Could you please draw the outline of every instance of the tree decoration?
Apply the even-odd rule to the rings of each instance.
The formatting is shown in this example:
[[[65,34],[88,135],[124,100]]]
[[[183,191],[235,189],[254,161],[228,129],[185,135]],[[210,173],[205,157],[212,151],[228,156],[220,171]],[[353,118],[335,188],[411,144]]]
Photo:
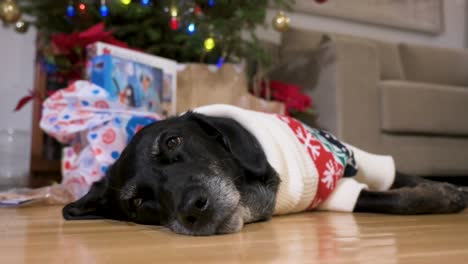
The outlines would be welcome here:
[[[196,27],[194,23],[193,22],[191,23],[187,26],[187,32],[191,35],[195,33]]]
[[[278,12],[274,18],[273,19],[272,23],[276,31],[277,30],[279,32],[284,32],[289,29],[290,19],[283,11],[278,11]]]
[[[169,25],[172,31],[173,30],[177,30],[179,27],[179,20],[177,16],[178,16],[178,10],[177,6],[173,5],[170,9],[170,13],[171,19],[170,17]]]
[[[21,17],[21,11],[17,4],[14,0],[3,0],[0,4],[0,17],[4,22],[9,23],[14,23],[18,21]]]
[[[21,10],[32,18],[31,25],[36,26],[46,42],[50,40],[50,35],[54,33],[67,33],[80,32],[104,21],[105,28],[112,31],[115,38],[126,43],[131,47],[148,53],[169,58],[182,62],[202,62],[216,65],[222,59],[223,63],[232,62],[236,63],[244,59],[267,65],[269,61],[269,57],[256,37],[256,27],[265,25],[265,20],[268,8],[272,5],[279,10],[288,10],[295,0],[267,0],[245,1],[210,0],[78,0],[0,0],[0,3],[11,2],[17,2]],[[277,30],[287,28],[290,19],[285,16],[277,19],[273,25]]]
[[[78,9],[82,12],[85,12],[86,10],[86,4],[84,3],[80,3],[78,7],[80,8]]]
[[[223,56],[219,58],[216,64],[217,68],[221,68],[223,66],[225,58],[224,56]]]
[[[179,21],[177,17],[171,17],[169,23],[170,28],[173,30],[177,30],[179,27]]]
[[[70,1],[70,3],[67,7],[66,12],[68,17],[74,17],[75,15],[75,8],[72,1]]]
[[[15,23],[15,31],[19,33],[26,33],[28,31],[29,27],[29,22],[21,20],[20,20]]]
[[[171,18],[172,17],[177,17],[178,13],[178,8],[175,6],[171,6],[170,11]]]
[[[150,5],[151,3],[151,1],[149,0],[141,0],[141,5],[146,6]]]
[[[215,42],[214,38],[210,36],[206,40],[205,38],[204,44],[205,50],[209,52],[209,51],[213,50],[215,46]]]
[[[101,16],[103,17],[107,17],[109,14],[109,9],[107,5],[106,4],[106,0],[101,0],[100,13]]]

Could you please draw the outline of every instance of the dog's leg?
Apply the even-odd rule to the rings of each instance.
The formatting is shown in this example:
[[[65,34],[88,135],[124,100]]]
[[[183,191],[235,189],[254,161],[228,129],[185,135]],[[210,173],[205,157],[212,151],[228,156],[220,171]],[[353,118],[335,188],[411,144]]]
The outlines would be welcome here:
[[[395,189],[403,187],[413,187],[418,186],[416,185],[429,181],[420,177],[409,175],[404,174],[399,172],[396,172],[395,179],[393,184],[391,187],[391,189]]]
[[[391,190],[383,192],[363,190],[359,197],[354,212],[369,212],[399,214],[419,214],[442,213],[453,213],[458,212],[466,208],[468,204],[468,190],[464,190],[460,187],[446,183],[439,183],[417,177],[405,175],[397,173],[396,178]]]
[[[468,187],[466,187],[462,186],[464,187],[459,187],[459,189],[462,193],[464,197],[467,208],[468,206]]]
[[[425,183],[440,184],[442,183],[438,182],[411,175],[407,175],[396,171],[396,175],[395,180],[392,186],[391,185],[391,189],[395,189],[403,187],[414,187],[418,185],[418,184]],[[468,208],[468,187],[466,186],[460,186],[452,185],[455,186],[463,194],[466,205]]]

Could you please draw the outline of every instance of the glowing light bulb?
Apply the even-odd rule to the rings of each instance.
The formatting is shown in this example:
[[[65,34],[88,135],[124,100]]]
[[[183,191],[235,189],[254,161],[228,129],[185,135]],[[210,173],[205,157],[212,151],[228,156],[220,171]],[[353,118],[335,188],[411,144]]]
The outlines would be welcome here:
[[[177,30],[179,27],[179,22],[177,18],[178,17],[171,17],[170,22],[169,20],[169,25],[172,30]]]
[[[205,38],[204,45],[204,46],[207,51],[211,51],[215,46],[215,42],[214,38],[210,37],[206,39]]]
[[[173,6],[170,8],[170,14],[172,17],[176,17],[178,15],[178,11],[177,7]]]
[[[141,5],[146,6],[150,4],[152,2],[149,0],[141,0]]]
[[[86,5],[84,3],[80,3],[79,5],[79,9],[82,11],[85,11],[86,9]]]
[[[105,5],[101,5],[100,9],[100,13],[102,17],[107,17],[109,13],[109,8]]]
[[[196,29],[196,27],[194,23],[190,23],[187,27],[187,30],[190,35],[194,33]]]
[[[220,57],[217,62],[216,66],[218,67],[216,68],[221,68],[223,66],[225,59],[224,57]]]
[[[130,4],[132,0],[120,0],[122,4],[127,5],[129,5]]]
[[[75,9],[73,5],[70,5],[68,6],[66,12],[67,10],[67,16],[72,17],[75,15]]]

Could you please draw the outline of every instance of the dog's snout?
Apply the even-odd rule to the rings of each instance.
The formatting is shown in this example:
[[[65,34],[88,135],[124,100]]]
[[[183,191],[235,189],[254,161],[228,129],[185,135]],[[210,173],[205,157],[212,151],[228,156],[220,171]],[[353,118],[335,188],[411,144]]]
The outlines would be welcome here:
[[[188,228],[199,227],[204,225],[210,221],[212,214],[210,207],[210,200],[206,191],[202,188],[197,188],[191,190],[185,194],[179,207],[178,217],[181,222]]]

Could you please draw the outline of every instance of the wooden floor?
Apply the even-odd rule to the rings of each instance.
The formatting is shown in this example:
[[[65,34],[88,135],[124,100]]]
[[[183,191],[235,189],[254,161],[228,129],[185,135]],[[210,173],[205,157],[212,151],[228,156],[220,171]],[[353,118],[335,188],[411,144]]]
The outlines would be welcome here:
[[[99,221],[74,221],[70,222],[62,220],[59,207],[38,207],[18,209],[0,209],[0,263],[38,263],[42,264],[63,263],[129,263],[133,264],[148,263],[374,263],[468,263],[468,212],[456,215],[411,216],[388,216],[367,214],[309,213],[275,218],[268,222],[249,225],[240,233],[222,236],[202,237],[189,237],[174,234],[164,228],[139,225],[128,223],[105,220]]]

